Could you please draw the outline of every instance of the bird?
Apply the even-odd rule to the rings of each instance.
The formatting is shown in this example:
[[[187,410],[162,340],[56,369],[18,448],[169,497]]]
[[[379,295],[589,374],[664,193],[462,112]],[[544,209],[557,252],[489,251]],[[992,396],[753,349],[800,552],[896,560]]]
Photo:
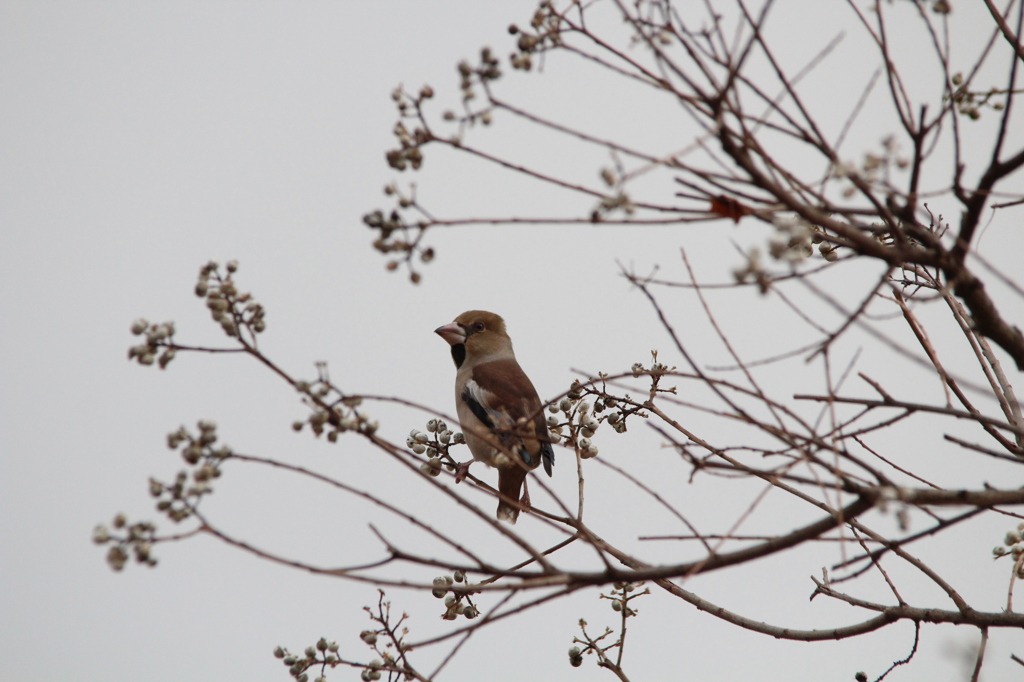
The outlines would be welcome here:
[[[460,314],[454,321],[435,330],[450,346],[452,358],[457,369],[455,387],[457,415],[473,460],[458,466],[455,483],[464,479],[472,461],[481,461],[498,469],[498,489],[500,494],[496,517],[511,524],[516,523],[521,507],[530,507],[530,500],[525,484],[527,473],[542,464],[548,476],[552,475],[554,455],[543,412],[543,406],[532,383],[516,360],[503,318],[492,312],[473,310]]]

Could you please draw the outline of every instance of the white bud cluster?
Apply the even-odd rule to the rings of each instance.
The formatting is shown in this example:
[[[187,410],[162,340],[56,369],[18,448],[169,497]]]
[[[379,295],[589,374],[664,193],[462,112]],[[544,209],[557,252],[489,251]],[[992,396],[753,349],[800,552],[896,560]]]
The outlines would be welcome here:
[[[335,642],[328,642],[325,638],[321,637],[314,646],[306,646],[302,657],[292,654],[285,647],[277,646],[273,652],[274,657],[280,659],[284,665],[288,667],[290,675],[295,678],[296,682],[308,682],[309,676],[305,671],[317,664],[335,666],[338,662],[338,655],[339,645]],[[321,675],[316,678],[314,682],[326,682],[326,677]]]
[[[252,298],[251,293],[239,292],[231,276],[238,270],[238,261],[232,260],[225,265],[226,275],[221,275],[218,263],[210,261],[201,268],[195,290],[197,296],[205,299],[212,319],[220,324],[223,330],[228,336],[235,337],[239,336],[239,324],[246,326],[254,334],[262,333],[266,328],[264,307]]]
[[[811,241],[816,231],[809,223],[798,216],[785,216],[775,215],[772,221],[777,231],[769,242],[769,253],[775,259],[794,265],[810,257],[813,252]]]
[[[403,124],[399,123],[395,127],[394,131],[402,146],[398,149],[389,150],[386,154],[386,159],[390,167],[403,172],[407,167],[411,166],[414,170],[418,170],[421,166],[423,161],[423,155],[420,146],[414,144]]]
[[[157,560],[151,555],[156,529],[155,525],[149,522],[137,522],[130,525],[125,514],[117,514],[112,521],[114,533],[104,525],[97,525],[94,529],[92,535],[93,542],[98,545],[111,544],[106,556],[107,564],[115,571],[121,571],[133,553],[137,563],[152,567],[157,565]]]
[[[135,359],[140,365],[149,366],[158,361],[160,369],[165,369],[167,365],[175,356],[174,342],[172,338],[175,332],[174,323],[170,321],[151,325],[144,319],[140,318],[134,321],[130,328],[132,334],[138,336],[145,335],[145,343],[130,347],[128,354],[128,360]]]
[[[652,363],[649,369],[639,362],[635,363],[631,366],[631,372],[634,377],[638,377],[644,375],[652,376],[656,379],[666,374],[673,372],[677,369],[675,366],[669,366],[659,362],[657,359],[657,351],[652,351]]]
[[[512,35],[519,35],[516,45],[518,51],[510,54],[510,62],[513,68],[530,72],[532,65],[531,54],[543,51],[547,43],[558,43],[561,25],[549,3],[542,2],[531,20],[531,26],[537,33],[531,33],[521,30],[517,25],[513,24],[508,27],[508,32]]]
[[[150,494],[158,500],[156,508],[175,522],[179,522],[191,516],[191,509],[202,496],[213,492],[213,480],[221,476],[221,463],[233,455],[232,449],[226,445],[215,446],[218,439],[215,421],[202,420],[197,423],[198,434],[190,433],[184,426],[167,435],[167,446],[173,450],[179,449],[184,462],[195,467],[190,475],[193,483],[189,484],[189,476],[185,471],[179,472],[173,484],[166,484],[152,478],[148,481]]]
[[[453,471],[454,465],[450,459],[446,463],[441,457],[448,457],[448,446],[465,442],[462,432],[452,432],[444,420],[440,419],[430,419],[426,424],[426,433],[416,429],[411,430],[406,440],[406,446],[416,454],[425,456],[428,460],[420,465],[419,469],[423,474],[433,477],[439,476],[443,466]]]
[[[1020,566],[1017,569],[1017,578],[1024,579],[1024,560],[1021,559],[1024,554],[1024,523],[1021,523],[1014,529],[1007,532],[1003,541],[1003,545],[994,547],[992,551],[994,557],[999,558],[1003,556],[1011,556],[1015,566]]]
[[[599,451],[597,445],[591,441],[602,422],[607,422],[618,434],[627,431],[625,415],[614,408],[619,408],[619,399],[596,390],[575,379],[566,395],[558,401],[548,406],[549,415],[546,420],[549,437],[554,444],[558,444],[565,440],[567,446],[575,446],[583,458],[595,457]],[[633,368],[634,377],[649,374],[656,376],[674,370],[655,361],[650,371],[640,363],[634,363]],[[584,399],[584,395],[595,396],[593,403]],[[566,427],[571,431],[568,435],[563,435]],[[633,414],[635,410],[628,413]]]
[[[653,376],[659,376],[664,374],[673,371],[677,368],[668,366],[658,362],[653,362],[649,372]]]
[[[445,612],[441,617],[445,620],[454,620],[461,615],[469,619],[473,619],[479,615],[478,611],[471,603],[465,593],[452,592],[451,588],[456,583],[463,583],[467,580],[464,571],[458,570],[451,575],[444,575],[435,577],[432,582],[432,595],[436,598],[444,600]]]
[[[327,410],[323,406],[325,399],[332,392],[338,391],[329,382],[325,375],[316,382],[296,381],[296,389],[310,398],[305,401],[312,409],[310,415],[305,421],[297,420],[292,422],[291,427],[295,432],[301,432],[307,423],[317,438],[327,432],[327,440],[335,444],[340,435],[348,431],[356,432],[371,436],[379,429],[379,422],[372,420],[367,416],[356,411],[363,401],[361,396],[346,396],[339,399]],[[319,363],[323,372],[325,363]]]

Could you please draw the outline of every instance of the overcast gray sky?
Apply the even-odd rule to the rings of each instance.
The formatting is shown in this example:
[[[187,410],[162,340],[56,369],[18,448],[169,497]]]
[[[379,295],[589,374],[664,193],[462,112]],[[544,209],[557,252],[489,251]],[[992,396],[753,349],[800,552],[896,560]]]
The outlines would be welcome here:
[[[490,44],[502,56],[512,48],[506,25],[529,22],[535,2],[378,1],[306,3],[0,3],[0,519],[0,677],[14,680],[287,680],[287,672],[270,654],[278,643],[299,651],[322,635],[338,641],[349,658],[366,658],[357,633],[370,625],[360,608],[377,602],[373,587],[313,577],[256,560],[207,538],[157,548],[160,567],[112,573],[90,539],[92,526],[124,511],[132,518],[156,518],[145,487],[149,475],[171,478],[181,462],[164,447],[164,434],[205,417],[218,421],[221,437],[240,451],[297,461],[383,490],[442,523],[448,508],[380,455],[351,442],[328,446],[288,426],[305,413],[293,391],[248,358],[181,356],[164,372],[125,361],[132,319],[175,320],[180,342],[225,344],[191,287],[206,260],[240,260],[239,282],[268,308],[264,350],[290,372],[313,379],[315,361],[328,360],[332,378],[348,391],[399,395],[451,413],[453,370],[446,345],[431,332],[467,308],[492,309],[505,317],[521,363],[546,399],[565,390],[576,369],[622,371],[660,347],[665,362],[680,365],[647,302],[618,275],[621,264],[685,280],[677,253],[684,245],[702,278],[724,282],[739,258],[731,243],[765,243],[764,228],[720,222],[686,228],[474,227],[435,231],[429,238],[439,254],[415,288],[403,275],[387,273],[360,216],[388,204],[381,190],[388,181],[415,182],[426,205],[450,216],[586,214],[588,203],[440,152],[429,154],[421,174],[397,176],[383,161],[395,119],[391,89],[432,84],[441,109],[458,101],[456,63]],[[639,679],[849,680],[858,669],[876,675],[909,650],[913,630],[905,624],[837,645],[780,642],[727,625],[660,596],[641,602],[626,665]],[[300,485],[297,480],[238,470],[220,480],[207,510],[230,530],[278,551],[330,566],[380,554],[366,525],[371,520],[403,540],[407,528],[350,499]],[[574,671],[565,657],[581,616],[597,631],[616,623],[608,604],[587,590],[521,620],[478,632],[445,672],[451,680],[588,679],[607,677],[589,661]],[[497,84],[503,93],[601,134],[617,133],[655,152],[684,148],[696,134],[675,110],[596,87],[575,64],[551,59],[544,74],[512,74]],[[849,609],[806,599],[813,588],[805,576],[830,560],[799,552],[754,572],[701,576],[688,586],[756,617],[797,628],[850,623]],[[474,131],[497,149],[595,180],[606,155],[560,152],[500,116],[490,131]],[[731,300],[725,321],[747,358],[768,356],[786,345],[776,308],[751,291]],[[804,31],[782,51],[799,66],[849,23],[848,16],[810,1],[788,3],[778,21]],[[984,557],[1005,528],[951,534],[975,560],[951,571],[996,610],[1006,571]],[[969,651],[975,635],[950,628],[931,628],[912,679],[961,680],[958,651]],[[843,112],[872,68],[853,37],[814,77]],[[594,467],[592,524],[624,542],[632,542],[639,508],[617,506],[616,482]],[[726,362],[691,297],[671,292],[665,298],[686,337],[708,363]],[[649,435],[622,442],[602,433],[602,455],[657,478],[664,454]],[[408,611],[414,640],[444,631],[438,603],[424,593],[392,590],[395,611]],[[981,249],[1005,271],[1018,272],[1024,239],[1017,224],[993,221]],[[994,637],[986,679],[1007,679],[1009,651],[1024,655],[1019,635]],[[398,441],[428,417],[380,405],[381,426]],[[721,499],[715,488],[683,493],[681,505],[711,529],[725,529],[703,505]],[[572,500],[575,481],[567,452],[557,464],[552,488]],[[946,481],[980,482],[984,471],[959,469],[951,456]],[[867,124],[850,139],[873,145],[885,134]],[[1024,317],[1021,299],[1006,296],[1007,318]],[[866,351],[862,362],[886,372],[884,359]],[[467,536],[498,542],[480,528],[465,527]],[[358,672],[338,670],[327,679],[356,679]],[[841,350],[850,358],[859,344],[856,336]]]

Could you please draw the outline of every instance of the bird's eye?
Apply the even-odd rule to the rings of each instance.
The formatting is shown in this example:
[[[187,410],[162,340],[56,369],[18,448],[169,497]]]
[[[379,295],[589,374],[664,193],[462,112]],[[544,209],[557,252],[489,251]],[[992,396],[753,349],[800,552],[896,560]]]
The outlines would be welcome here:
[[[485,326],[482,322],[478,322],[473,325],[474,329],[478,332],[485,330]]]

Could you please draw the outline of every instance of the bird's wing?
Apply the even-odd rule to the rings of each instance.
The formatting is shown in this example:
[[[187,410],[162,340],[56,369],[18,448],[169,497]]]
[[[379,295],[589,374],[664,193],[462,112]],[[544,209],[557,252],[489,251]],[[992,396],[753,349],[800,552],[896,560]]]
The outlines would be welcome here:
[[[480,421],[498,436],[503,445],[515,449],[528,467],[534,468],[543,462],[546,472],[550,475],[553,462],[553,450],[549,441],[541,403],[533,385],[514,359],[505,359],[484,363],[474,368],[459,397]]]

